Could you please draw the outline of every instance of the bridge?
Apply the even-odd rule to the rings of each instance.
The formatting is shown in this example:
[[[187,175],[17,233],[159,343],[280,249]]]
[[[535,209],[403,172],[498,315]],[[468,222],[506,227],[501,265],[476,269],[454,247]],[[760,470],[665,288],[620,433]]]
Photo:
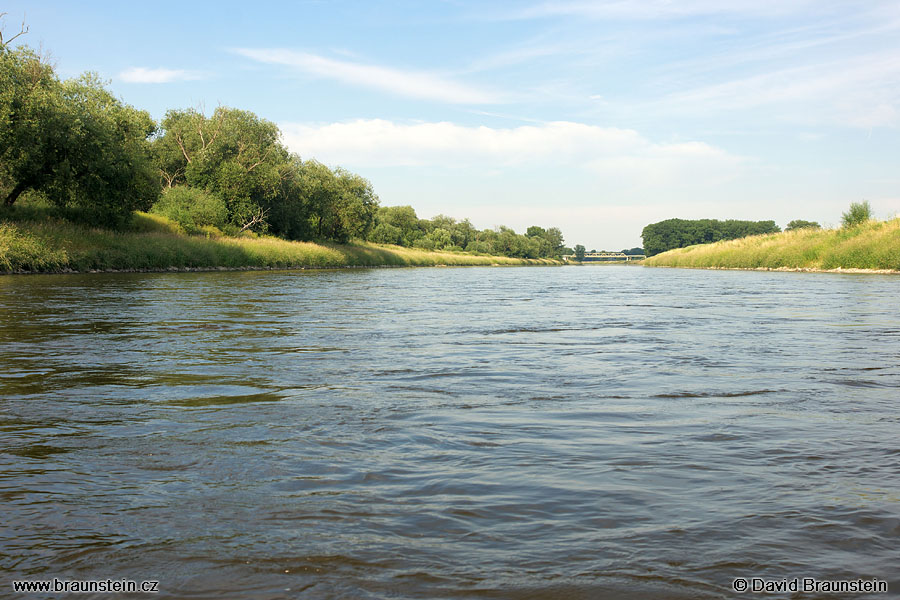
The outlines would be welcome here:
[[[647,257],[644,255],[628,255],[621,252],[586,252],[581,262],[629,262],[638,260],[642,260]],[[569,262],[577,262],[575,255],[571,255],[563,256],[564,261]]]

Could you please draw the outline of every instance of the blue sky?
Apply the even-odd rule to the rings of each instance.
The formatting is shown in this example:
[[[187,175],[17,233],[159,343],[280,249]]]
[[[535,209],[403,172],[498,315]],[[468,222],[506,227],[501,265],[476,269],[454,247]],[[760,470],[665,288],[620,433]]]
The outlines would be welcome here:
[[[31,31],[21,40],[50,53],[63,77],[96,70],[124,100],[160,118],[168,108],[232,106],[250,110],[280,125],[286,145],[303,157],[349,168],[371,180],[384,205],[411,204],[423,218],[443,213],[487,227],[503,224],[521,231],[531,224],[561,227],[568,244],[615,250],[639,245],[642,226],[667,218],[774,219],[781,227],[796,217],[834,225],[851,201],[868,200],[879,218],[900,213],[900,4],[894,1],[840,2],[796,0],[481,1],[309,2],[3,2],[5,32],[10,35],[24,17]]]

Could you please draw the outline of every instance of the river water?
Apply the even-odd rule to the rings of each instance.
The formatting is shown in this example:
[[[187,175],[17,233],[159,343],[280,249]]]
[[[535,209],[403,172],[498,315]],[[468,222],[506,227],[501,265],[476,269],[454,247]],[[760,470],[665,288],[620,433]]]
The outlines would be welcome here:
[[[619,266],[551,268],[461,268],[0,277],[0,597],[12,594],[12,580],[158,579],[161,598],[735,598],[734,578],[878,579],[889,584],[889,596],[900,594],[900,278],[888,276],[674,270]]]

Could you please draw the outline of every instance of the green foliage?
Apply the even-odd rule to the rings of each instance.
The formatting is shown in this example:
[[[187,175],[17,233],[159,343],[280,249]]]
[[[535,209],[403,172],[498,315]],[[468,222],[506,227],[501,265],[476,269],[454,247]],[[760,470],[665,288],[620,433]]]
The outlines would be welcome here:
[[[303,163],[301,175],[310,203],[310,213],[314,228],[316,238],[331,240],[344,243],[353,238],[365,239],[372,230],[379,201],[369,181],[359,176],[339,168],[334,171],[314,160]]]
[[[147,113],[123,104],[110,93],[95,75],[88,74],[61,83],[48,63],[28,48],[12,49],[4,48],[0,50],[0,185],[6,205],[13,205],[25,190],[41,191],[49,201],[60,207],[77,207],[95,223],[120,224],[127,220],[133,211],[148,208],[159,192],[158,180],[149,153],[149,137],[155,130],[155,124]]]
[[[576,261],[581,262],[583,261],[585,255],[585,251],[586,251],[584,246],[580,244],[575,246],[574,252]]]
[[[234,226],[265,230],[268,223],[263,217],[268,209],[288,202],[290,193],[296,193],[296,174],[291,171],[296,165],[279,141],[280,132],[274,124],[246,111],[219,106],[209,118],[194,109],[168,111],[162,122],[163,134],[153,142],[153,154],[160,172],[168,187],[183,184],[212,194],[222,199],[226,208],[226,221]]]
[[[297,156],[290,154],[280,141],[280,132],[275,125],[249,112],[220,106],[209,118],[195,109],[169,111],[162,123],[164,134],[153,143],[153,152],[163,178],[167,185],[185,184],[224,199],[227,224],[240,230],[268,231],[289,239],[306,240],[315,239],[346,242],[354,238],[365,239],[374,228],[378,199],[369,181],[341,168],[333,170],[315,161],[303,161]]]
[[[425,235],[426,229],[420,223],[414,209],[410,206],[394,206],[392,207],[379,207],[375,215],[374,225],[368,239],[378,243],[388,243],[412,248],[414,242]]]
[[[367,240],[378,243],[387,243],[428,250],[463,251],[479,254],[489,254],[520,258],[557,258],[563,254],[563,236],[558,228],[545,229],[537,226],[530,227],[525,235],[518,234],[510,228],[501,226],[494,230],[477,230],[468,219],[460,221],[445,215],[439,215],[430,220],[418,218],[413,208],[409,206],[380,207],[375,214],[374,224]]]
[[[648,257],[669,250],[699,244],[705,244],[723,240],[737,239],[748,236],[779,232],[780,228],[772,220],[760,222],[732,220],[721,221],[712,219],[692,220],[671,219],[647,225],[642,231],[643,245]]]
[[[798,229],[810,228],[813,229],[821,229],[821,225],[817,222],[808,221],[804,220],[793,220],[786,225],[785,231],[792,231]]]
[[[165,190],[151,210],[152,214],[163,216],[178,224],[188,233],[197,233],[204,227],[209,226],[220,229],[225,225],[227,212],[224,200],[212,194],[196,188],[180,185]]]
[[[871,207],[868,201],[851,203],[849,210],[842,214],[842,225],[846,228],[853,227],[864,223],[872,219],[872,212]]]
[[[644,249],[640,247],[634,247],[636,248],[626,249],[622,250],[622,253],[630,256],[643,255],[645,254]]]

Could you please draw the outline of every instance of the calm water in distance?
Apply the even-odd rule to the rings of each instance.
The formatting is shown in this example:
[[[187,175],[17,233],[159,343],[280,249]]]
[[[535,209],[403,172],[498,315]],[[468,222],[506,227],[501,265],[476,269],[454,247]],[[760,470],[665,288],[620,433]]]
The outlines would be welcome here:
[[[556,268],[483,268],[0,277],[0,596],[11,594],[12,579],[159,579],[162,598],[726,598],[736,577],[885,580],[894,598],[900,591],[900,277],[679,270],[597,266]]]

